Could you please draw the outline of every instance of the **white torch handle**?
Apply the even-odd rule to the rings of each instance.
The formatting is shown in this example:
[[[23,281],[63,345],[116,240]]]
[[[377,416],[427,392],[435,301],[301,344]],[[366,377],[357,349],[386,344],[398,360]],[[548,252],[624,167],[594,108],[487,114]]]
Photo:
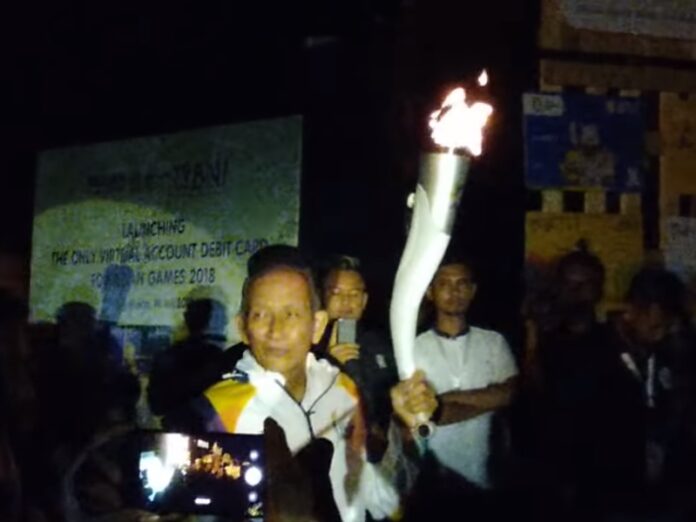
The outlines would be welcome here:
[[[407,379],[416,371],[415,356],[415,342],[420,304],[449,244],[453,223],[468,169],[468,157],[452,154],[430,154],[422,157],[420,178],[413,199],[413,212],[410,229],[405,248],[396,275],[390,309],[390,324],[395,358],[400,378]],[[434,424],[421,414],[416,431],[422,438],[426,438],[433,432]]]
[[[400,378],[406,379],[412,376],[416,369],[414,354],[418,315],[422,299],[430,283],[431,278],[441,261],[450,240],[450,235],[442,231],[441,227],[432,219],[431,207],[425,189],[420,184],[416,187],[411,227],[396,276],[390,307],[390,324],[395,358]]]

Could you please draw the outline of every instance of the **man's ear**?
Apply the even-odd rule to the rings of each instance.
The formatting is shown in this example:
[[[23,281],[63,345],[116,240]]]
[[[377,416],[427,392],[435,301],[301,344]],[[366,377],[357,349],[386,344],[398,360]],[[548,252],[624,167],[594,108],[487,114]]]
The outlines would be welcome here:
[[[324,334],[324,332],[328,323],[328,315],[326,311],[322,310],[319,310],[314,313],[313,335],[312,340],[313,344],[316,344],[320,342]]]
[[[369,297],[369,295],[367,292],[363,292],[363,297],[362,301],[361,310],[364,311],[367,305]]]
[[[474,283],[472,284],[471,293],[471,300],[472,298],[472,301],[475,296],[478,288],[476,283]]]
[[[241,340],[244,344],[249,345],[249,341],[248,336],[246,330],[246,322],[245,317],[242,313],[235,315],[235,324]]]
[[[433,299],[432,285],[429,285],[425,294],[428,300],[432,301]]]

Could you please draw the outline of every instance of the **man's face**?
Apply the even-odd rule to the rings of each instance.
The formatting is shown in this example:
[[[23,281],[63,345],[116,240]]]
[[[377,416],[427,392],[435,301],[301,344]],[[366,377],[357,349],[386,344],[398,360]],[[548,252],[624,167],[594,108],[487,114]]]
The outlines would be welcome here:
[[[324,291],[324,298],[325,308],[331,321],[338,318],[347,319],[352,319],[359,320],[362,316],[367,303],[368,296],[365,290],[365,285],[362,277],[358,272],[351,270],[334,270],[327,278]]]
[[[437,272],[428,290],[427,296],[433,303],[438,313],[442,313],[450,315],[461,315],[467,312],[476,292],[476,286],[472,279],[471,271],[464,264],[451,264],[442,266]]]
[[[304,371],[307,354],[313,342],[318,342],[326,325],[326,313],[312,310],[312,299],[310,287],[304,275],[289,268],[279,268],[268,273],[255,280],[248,289],[246,317],[238,315],[238,326],[244,342],[250,346],[252,353],[259,364],[268,370],[280,373],[286,377],[300,371]]]
[[[663,340],[667,335],[674,324],[675,318],[666,312],[658,305],[654,303],[645,305],[629,304],[627,311],[624,314],[624,321],[628,324],[630,334],[637,343],[648,345],[655,344]]]
[[[560,284],[560,296],[562,303],[569,305],[578,304],[584,304],[594,306],[601,300],[603,288],[601,278],[591,268],[577,264],[568,266],[564,271],[561,277]]]

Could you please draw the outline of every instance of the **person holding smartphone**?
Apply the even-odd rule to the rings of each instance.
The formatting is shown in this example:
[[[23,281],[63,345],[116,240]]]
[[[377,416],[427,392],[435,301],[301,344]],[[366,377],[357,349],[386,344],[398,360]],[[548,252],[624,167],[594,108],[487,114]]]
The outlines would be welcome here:
[[[389,390],[399,381],[392,349],[387,335],[377,330],[365,328],[361,321],[368,301],[368,294],[364,278],[358,269],[357,264],[348,258],[343,258],[328,270],[323,280],[323,304],[329,319],[329,326],[323,339],[318,348],[319,355],[325,355],[353,379],[363,399],[368,425],[368,458],[372,461],[379,461],[386,447],[387,439],[386,435],[392,411]]]

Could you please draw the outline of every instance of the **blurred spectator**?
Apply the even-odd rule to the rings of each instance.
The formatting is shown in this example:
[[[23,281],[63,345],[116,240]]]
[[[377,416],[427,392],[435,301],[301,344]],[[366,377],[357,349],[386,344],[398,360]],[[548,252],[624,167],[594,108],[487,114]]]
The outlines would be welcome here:
[[[536,485],[546,511],[561,510],[563,516],[599,508],[599,477],[602,473],[601,455],[605,444],[603,431],[597,429],[606,400],[604,387],[608,378],[616,369],[606,328],[597,321],[596,308],[602,297],[605,271],[601,261],[581,243],[579,249],[560,258],[551,284],[529,299],[526,312],[527,340],[524,357],[523,374],[525,383],[523,398],[527,415],[521,421],[529,423],[516,432],[525,435],[526,450],[531,450],[538,475]]]
[[[329,324],[318,349],[320,355],[328,355],[331,361],[351,377],[356,384],[363,400],[369,429],[368,446],[368,458],[375,463],[381,459],[387,443],[386,435],[392,411],[389,394],[390,389],[398,380],[397,372],[392,348],[385,334],[377,330],[367,329],[361,321],[368,301],[368,295],[364,279],[355,265],[344,259],[333,266],[326,274],[323,281],[323,304],[329,318]],[[348,326],[349,339],[342,338],[338,334],[342,332],[340,326]]]
[[[42,421],[45,425],[46,434],[55,448],[62,466],[67,465],[74,455],[98,432],[113,424],[130,420],[135,416],[134,406],[139,393],[139,386],[136,378],[120,362],[114,360],[112,350],[114,341],[107,328],[102,328],[96,319],[94,310],[90,305],[79,302],[71,302],[63,305],[57,313],[56,338],[42,346],[42,352],[37,354],[37,381],[42,412]]]
[[[163,416],[163,428],[174,431],[190,426],[191,421],[184,406],[221,378],[224,373],[234,367],[234,363],[242,353],[233,348],[224,352],[228,319],[226,305],[214,299],[194,299],[189,302],[184,313],[184,320],[188,330],[187,338],[155,356],[150,377],[148,396],[151,409],[155,414]]]
[[[34,390],[27,369],[27,344],[23,333],[26,311],[21,303],[5,293],[0,293],[0,518],[11,522],[19,519],[23,512],[23,502],[28,500],[26,491],[22,492],[24,479],[20,471],[20,466],[23,459],[26,439],[32,436],[36,418]]]
[[[427,292],[427,297],[435,305],[436,319],[433,328],[422,334],[416,340],[416,366],[424,371],[427,379],[438,394],[439,407],[435,420],[437,426],[428,443],[431,458],[418,483],[419,500],[414,500],[413,520],[425,520],[435,506],[442,514],[466,507],[467,519],[494,519],[488,491],[493,485],[489,470],[494,413],[510,404],[515,387],[517,371],[515,362],[505,339],[499,333],[471,326],[466,316],[477,290],[475,276],[470,263],[459,260],[447,260],[440,266]]]
[[[40,521],[51,508],[51,496],[56,483],[50,469],[46,465],[49,452],[44,442],[43,427],[40,421],[37,393],[32,373],[32,355],[27,333],[27,309],[23,301],[1,292],[0,297],[0,446],[0,487],[3,497],[0,510],[4,516],[0,519],[13,520],[12,516],[19,516],[23,520]]]
[[[560,258],[557,263],[555,273],[548,284],[541,283],[539,288],[532,288],[525,305],[525,316],[528,333],[524,359],[528,377],[538,377],[539,351],[539,337],[544,338],[562,333],[570,335],[587,333],[597,326],[596,308],[602,298],[605,278],[605,269],[600,259],[587,250],[587,246],[582,240],[576,250]]]
[[[606,398],[612,407],[607,416],[610,436],[606,457],[615,463],[615,474],[606,476],[606,480],[617,479],[630,482],[634,489],[623,491],[625,504],[659,510],[690,509],[693,516],[693,503],[690,499],[694,489],[694,472],[686,462],[694,458],[696,368],[694,362],[694,336],[688,325],[685,308],[686,293],[683,283],[672,273],[660,268],[648,268],[640,271],[632,280],[627,297],[626,310],[616,321],[613,331],[613,344],[620,371],[607,386]]]
[[[22,437],[35,429],[38,416],[36,400],[36,393],[30,372],[30,353],[26,330],[27,310],[24,304],[14,298],[0,294],[0,362],[2,366],[0,370],[5,396],[5,419],[14,440],[19,442]]]

